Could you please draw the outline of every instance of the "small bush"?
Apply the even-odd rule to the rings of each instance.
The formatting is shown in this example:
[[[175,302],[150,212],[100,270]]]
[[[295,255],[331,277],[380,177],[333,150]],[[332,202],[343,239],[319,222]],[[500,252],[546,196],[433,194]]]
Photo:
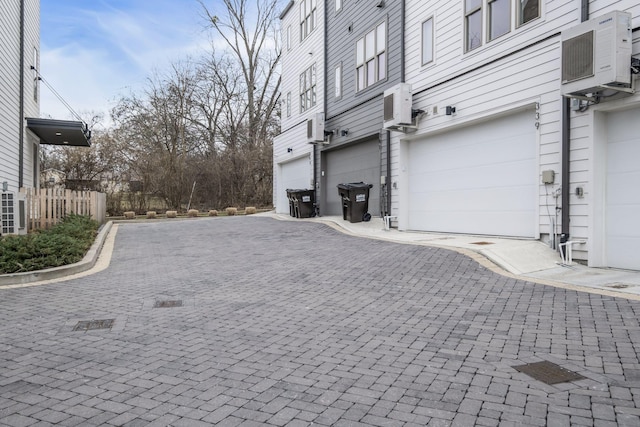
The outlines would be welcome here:
[[[70,214],[54,227],[48,230],[40,231],[24,236],[16,236],[12,235],[0,237],[0,274],[14,273],[32,271],[70,264],[80,261],[94,242],[99,224],[86,216]]]
[[[176,218],[177,216],[177,211],[173,210],[175,211],[166,211],[166,217],[169,218]]]
[[[199,213],[200,212],[196,209],[189,209],[187,212],[187,216],[190,217],[197,217]]]
[[[125,219],[135,219],[135,212],[131,211],[125,211],[123,214]]]
[[[218,216],[218,211],[216,210],[209,210],[209,211],[208,215],[211,216]]]
[[[155,219],[157,215],[156,211],[147,211],[146,214],[146,218],[151,219]]]
[[[255,214],[257,211],[256,207],[246,207],[245,210],[245,214],[248,215]]]
[[[227,207],[226,210],[227,215],[229,216],[233,216],[237,214],[237,208],[233,207]]]

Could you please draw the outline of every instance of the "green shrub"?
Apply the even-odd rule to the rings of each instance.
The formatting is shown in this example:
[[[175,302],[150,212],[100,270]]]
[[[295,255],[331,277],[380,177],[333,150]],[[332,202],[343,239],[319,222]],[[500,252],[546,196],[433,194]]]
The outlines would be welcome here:
[[[70,214],[54,227],[48,230],[39,231],[25,236],[17,236],[13,235],[0,237],[0,274],[32,271],[75,263],[81,260],[93,243],[99,226],[97,222],[86,216]]]

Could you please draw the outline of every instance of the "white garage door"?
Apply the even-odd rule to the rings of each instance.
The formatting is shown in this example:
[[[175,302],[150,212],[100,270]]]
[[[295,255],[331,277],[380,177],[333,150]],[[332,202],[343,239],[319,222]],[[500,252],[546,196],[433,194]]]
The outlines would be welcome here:
[[[536,208],[537,194],[536,130],[533,111],[526,111],[409,143],[408,148],[409,197],[408,204],[408,228],[413,230],[526,237],[536,237],[537,212]]]
[[[608,127],[606,192],[605,249],[607,263],[609,267],[640,270],[640,123],[638,119],[640,115],[640,108],[622,112],[610,113],[608,119]]]
[[[311,189],[311,177],[312,175],[310,157],[308,156],[285,163],[280,164],[279,171],[280,171],[278,185],[276,203],[276,213],[289,214],[289,202],[286,193],[286,189]]]

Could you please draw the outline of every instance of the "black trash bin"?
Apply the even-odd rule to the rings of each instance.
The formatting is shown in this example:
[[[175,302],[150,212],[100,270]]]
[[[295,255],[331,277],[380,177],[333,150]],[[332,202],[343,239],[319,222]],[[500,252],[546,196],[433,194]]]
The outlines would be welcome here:
[[[368,206],[369,190],[374,186],[363,182],[359,182],[357,183],[348,183],[338,184],[337,187],[342,200],[343,219],[353,223],[365,221],[369,221],[371,216],[368,212]]]
[[[287,194],[290,199],[290,215],[299,218],[309,218],[315,216],[315,212],[314,205],[315,205],[314,190],[302,189],[293,189],[291,190],[287,190]]]
[[[295,210],[294,199],[292,193],[292,192],[297,190],[287,189],[286,190],[287,197],[289,204],[289,212],[291,217],[295,217]]]

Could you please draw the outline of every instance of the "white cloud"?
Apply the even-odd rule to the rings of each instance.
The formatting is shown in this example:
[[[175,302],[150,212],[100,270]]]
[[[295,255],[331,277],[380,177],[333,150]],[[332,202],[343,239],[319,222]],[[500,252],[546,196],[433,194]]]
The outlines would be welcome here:
[[[42,76],[66,101],[78,113],[93,111],[107,114],[120,96],[139,91],[156,69],[161,72],[173,62],[192,56],[198,56],[209,44],[200,14],[200,5],[196,2],[159,1],[123,2],[121,9],[111,5],[119,2],[43,0],[47,7],[43,8],[41,18],[42,26],[40,71]],[[41,89],[41,115],[62,119],[70,119],[71,115],[63,104],[44,85]]]

